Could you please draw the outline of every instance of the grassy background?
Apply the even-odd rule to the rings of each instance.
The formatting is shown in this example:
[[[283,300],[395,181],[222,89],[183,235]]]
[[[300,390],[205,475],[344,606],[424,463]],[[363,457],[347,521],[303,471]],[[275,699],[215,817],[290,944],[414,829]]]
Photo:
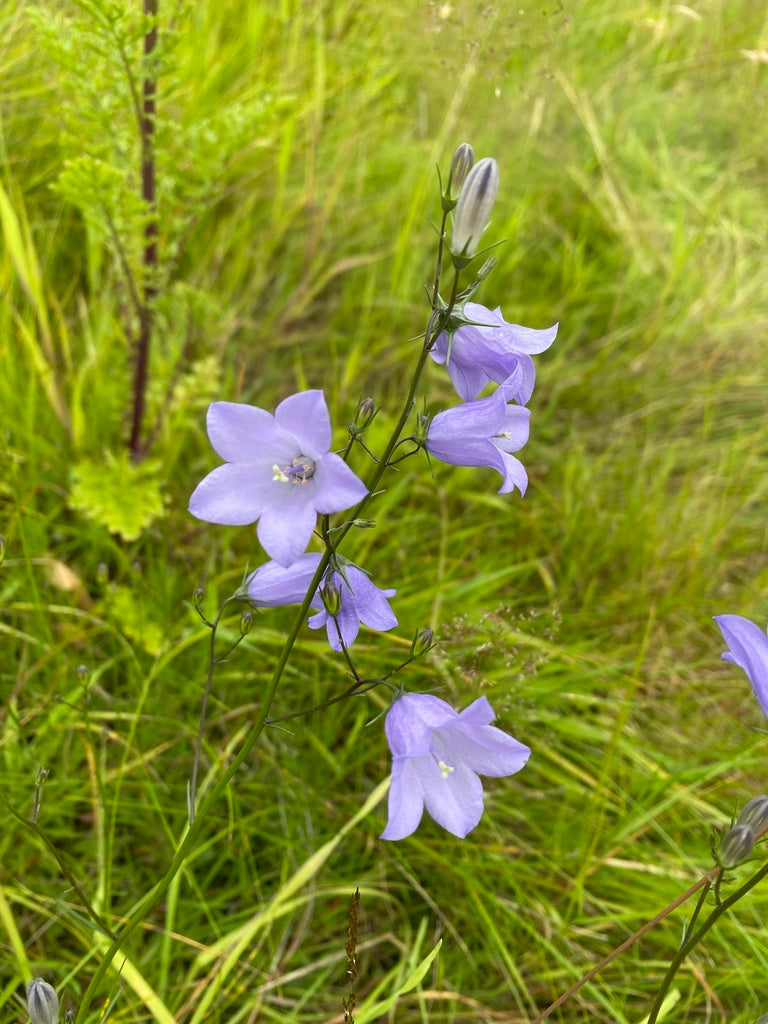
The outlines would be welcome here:
[[[188,493],[214,463],[202,426],[211,398],[273,404],[301,386],[324,387],[340,426],[366,392],[384,407],[371,442],[393,421],[424,316],[437,213],[434,168],[464,139],[499,161],[503,181],[490,235],[508,240],[479,298],[531,327],[562,323],[556,344],[537,360],[526,500],[497,496],[493,473],[406,465],[375,508],[380,530],[355,537],[354,555],[397,591],[398,635],[363,636],[357,648],[364,671],[394,663],[417,628],[431,624],[441,644],[407,681],[461,705],[486,693],[506,728],[534,749],[523,774],[487,783],[487,815],[464,842],[428,822],[401,844],[379,842],[386,806],[349,825],[389,768],[375,695],[269,732],[205,827],[203,842],[125,951],[130,960],[101,995],[116,999],[108,1015],[124,1021],[341,1021],[347,903],[360,885],[359,1020],[525,1022],[709,868],[710,831],[766,786],[764,723],[743,674],[719,661],[722,644],[710,615],[728,611],[767,619],[765,354],[768,276],[765,262],[768,26],[765,6],[743,0],[672,3],[376,4],[371,1],[162,4],[159,151],[163,277],[148,420],[160,420],[148,461],[137,471],[125,459],[130,384],[125,285],[102,211],[113,209],[129,266],[138,267],[137,212],[117,185],[72,176],[72,161],[85,156],[125,169],[127,193],[136,183],[136,140],[120,55],[104,43],[90,6],[47,0],[42,15],[26,2],[0,6],[0,294],[1,512],[6,557],[0,577],[0,780],[6,827],[0,831],[0,1005],[5,1020],[25,1019],[19,992],[30,971],[56,983],[65,1009],[76,1008],[104,946],[72,889],[72,876],[97,911],[116,925],[165,868],[184,828],[185,795],[205,671],[207,634],[190,607],[193,587],[202,584],[210,612],[260,557],[251,529],[211,528],[187,516]],[[679,973],[671,1020],[751,1022],[767,1010],[766,897],[757,890],[724,919]],[[279,610],[259,618],[242,648],[218,671],[203,768],[216,777],[252,721],[291,613]],[[640,1023],[677,944],[685,911],[677,912],[575,995],[552,1019]],[[277,699],[286,712],[342,687],[342,667],[316,634],[304,633]],[[425,978],[392,1009],[366,1010],[395,991],[441,936],[445,942]],[[48,768],[36,832],[12,818],[8,806],[28,815],[40,766]],[[432,367],[427,382],[434,406],[452,399],[447,380]],[[128,508],[141,520],[122,535],[107,527]]]

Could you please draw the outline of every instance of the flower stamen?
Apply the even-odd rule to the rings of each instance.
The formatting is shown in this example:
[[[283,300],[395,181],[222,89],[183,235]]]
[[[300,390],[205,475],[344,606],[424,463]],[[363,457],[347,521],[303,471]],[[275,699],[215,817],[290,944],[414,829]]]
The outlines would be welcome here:
[[[289,483],[303,485],[314,476],[316,467],[314,460],[304,455],[299,455],[292,460],[290,464],[281,469],[277,464],[273,465],[273,480],[283,483]]]

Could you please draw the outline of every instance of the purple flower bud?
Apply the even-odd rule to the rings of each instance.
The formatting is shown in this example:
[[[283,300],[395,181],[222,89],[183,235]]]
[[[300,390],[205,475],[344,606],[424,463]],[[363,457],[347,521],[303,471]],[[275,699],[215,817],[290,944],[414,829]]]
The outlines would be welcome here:
[[[454,207],[469,173],[475,161],[474,152],[470,144],[463,143],[458,146],[453,155],[447,184],[443,196],[443,208],[449,210]]]
[[[451,249],[457,264],[464,266],[475,253],[481,237],[487,226],[496,198],[499,182],[499,174],[497,162],[491,158],[484,158],[474,165],[463,186],[455,210]]]
[[[55,991],[51,985],[40,978],[35,978],[27,984],[26,991],[29,1015],[33,1024],[58,1024],[59,1012],[59,1002]]]
[[[753,829],[747,824],[737,824],[723,837],[718,854],[719,863],[726,868],[731,868],[741,863],[750,856],[755,844],[755,835]]]
[[[434,632],[428,627],[417,632],[412,642],[410,654],[412,658],[417,658],[422,656],[428,652],[434,645]]]
[[[747,803],[739,815],[737,820],[737,824],[750,826],[757,835],[768,829],[768,795],[761,795],[754,798]]]
[[[328,615],[335,618],[339,614],[341,607],[341,593],[340,589],[336,584],[333,579],[329,579],[320,589],[320,594],[324,608]]]
[[[351,433],[356,434],[361,433],[370,424],[376,413],[376,409],[374,399],[370,397],[366,397],[360,401],[357,408],[352,422],[349,428]]]

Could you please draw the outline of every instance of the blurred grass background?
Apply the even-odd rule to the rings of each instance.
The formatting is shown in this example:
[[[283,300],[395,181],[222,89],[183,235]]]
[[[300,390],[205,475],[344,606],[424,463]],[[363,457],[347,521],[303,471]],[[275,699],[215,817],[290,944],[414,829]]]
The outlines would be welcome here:
[[[534,749],[528,768],[513,779],[488,781],[484,821],[463,843],[426,821],[409,841],[380,843],[385,805],[341,834],[389,768],[376,695],[270,731],[208,824],[206,838],[126,951],[130,965],[111,977],[109,1018],[133,1021],[342,1021],[347,901],[360,885],[359,1020],[525,1022],[710,867],[710,833],[766,785],[765,725],[743,674],[718,660],[723,644],[709,616],[728,611],[768,619],[765,497],[768,461],[765,402],[768,8],[746,0],[663,3],[374,3],[370,0],[161,3],[158,150],[162,274],[148,423],[157,425],[148,459],[137,469],[125,459],[131,373],[124,278],[103,211],[111,212],[135,265],[137,212],[125,198],[138,176],[125,66],[104,25],[133,25],[123,57],[139,52],[143,28],[131,1],[0,5],[0,351],[2,618],[0,773],[7,828],[0,830],[0,1006],[7,1020],[25,1020],[19,995],[30,972],[46,976],[75,1009],[104,947],[61,868],[67,867],[99,913],[116,925],[165,868],[181,833],[208,639],[190,605],[199,583],[211,612],[260,558],[252,530],[208,527],[186,513],[189,492],[215,462],[203,429],[211,399],[244,400],[268,408],[299,387],[324,387],[341,430],[364,393],[383,405],[371,443],[393,422],[425,315],[438,206],[435,175],[461,140],[498,159],[503,180],[488,240],[508,240],[478,299],[533,328],[561,321],[557,343],[538,359],[530,442],[522,454],[532,482],[524,500],[498,496],[491,472],[405,465],[375,509],[380,529],[356,536],[350,552],[397,592],[398,636],[362,636],[357,649],[367,672],[399,660],[416,628],[431,624],[441,643],[406,683],[462,705],[486,693],[505,728]],[[724,918],[679,973],[670,1021],[750,1023],[767,1010],[766,896],[758,890]],[[614,962],[551,1017],[562,1022],[641,1022],[680,938],[683,909]],[[291,612],[280,610],[260,616],[244,645],[217,673],[203,769],[217,775],[252,721]],[[315,702],[345,685],[339,660],[308,630],[302,637],[277,700],[284,712]],[[445,942],[425,978],[393,1008],[373,1011],[442,937]],[[28,815],[40,766],[47,768],[36,833],[12,818],[8,806]],[[427,383],[433,408],[452,400],[448,380],[432,366]],[[227,960],[228,941],[249,921],[248,942]]]

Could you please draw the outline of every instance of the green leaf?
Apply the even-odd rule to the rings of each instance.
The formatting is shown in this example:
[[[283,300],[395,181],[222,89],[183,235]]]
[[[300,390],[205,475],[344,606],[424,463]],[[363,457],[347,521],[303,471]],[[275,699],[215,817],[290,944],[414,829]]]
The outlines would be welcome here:
[[[161,489],[159,462],[147,461],[137,464],[132,462],[127,452],[121,452],[116,456],[107,450],[101,463],[83,459],[73,469],[73,481],[69,501],[70,507],[85,514],[90,519],[127,541],[135,540],[156,519],[164,514],[165,504]]]

